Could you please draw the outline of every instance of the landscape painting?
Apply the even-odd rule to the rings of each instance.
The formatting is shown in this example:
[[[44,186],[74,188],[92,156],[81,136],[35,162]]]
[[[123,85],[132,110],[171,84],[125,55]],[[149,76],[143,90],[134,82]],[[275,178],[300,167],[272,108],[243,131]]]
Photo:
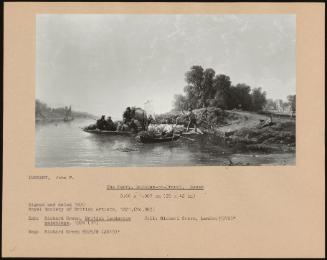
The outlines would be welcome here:
[[[179,14],[41,14],[36,16],[36,42],[35,167],[106,167],[167,166],[228,166],[295,165],[296,145],[296,15],[274,14],[213,14],[207,15]]]

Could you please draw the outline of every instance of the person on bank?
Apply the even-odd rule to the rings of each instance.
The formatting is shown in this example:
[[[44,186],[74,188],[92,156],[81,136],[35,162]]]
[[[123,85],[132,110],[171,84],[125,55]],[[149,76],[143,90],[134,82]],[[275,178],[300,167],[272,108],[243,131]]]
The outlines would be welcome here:
[[[191,108],[188,109],[188,114],[187,114],[189,122],[187,127],[187,131],[189,131],[189,129],[191,126],[195,126],[194,127],[195,132],[197,132],[197,127],[196,116]]]

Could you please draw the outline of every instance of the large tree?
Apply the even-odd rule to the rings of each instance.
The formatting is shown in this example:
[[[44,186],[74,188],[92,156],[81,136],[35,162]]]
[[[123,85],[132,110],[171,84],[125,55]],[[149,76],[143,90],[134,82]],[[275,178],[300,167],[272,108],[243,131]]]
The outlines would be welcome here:
[[[215,97],[217,104],[217,106],[223,109],[225,109],[229,108],[230,104],[230,92],[231,82],[229,76],[228,76],[221,74],[222,75],[217,75],[214,79],[213,85],[215,92]]]
[[[245,84],[237,84],[236,86],[232,86],[230,89],[230,93],[229,106],[231,109],[234,108],[240,108],[244,110],[249,110],[251,109],[251,105],[252,103],[250,91],[251,91],[251,87]]]
[[[258,111],[262,110],[264,106],[266,103],[266,92],[262,91],[263,90],[259,87],[260,88],[255,88],[253,89],[251,94],[252,100],[252,110],[254,111]]]
[[[204,69],[200,66],[192,66],[190,71],[186,72],[185,76],[185,80],[188,84],[184,89],[185,94],[186,92],[186,96],[189,101],[190,105],[194,108],[198,108],[200,106],[201,100],[203,97],[203,85],[202,85],[204,77]]]
[[[251,92],[251,87],[245,84],[238,84],[233,87],[229,76],[222,74],[216,75],[215,71],[211,68],[204,69],[200,66],[196,65],[191,67],[190,70],[185,73],[185,80],[187,84],[184,88],[184,95],[175,95],[174,104],[174,108],[178,110],[190,108],[201,108],[204,106],[212,106],[227,109],[240,108],[246,110],[250,110],[257,111],[262,110],[266,102],[266,93],[260,88],[254,88]],[[293,98],[289,98],[289,102],[292,103]],[[295,95],[294,97],[294,105],[295,103]]]
[[[209,104],[209,100],[215,97],[215,90],[213,86],[214,82],[215,72],[213,69],[209,68],[204,71],[204,75],[202,83],[202,90],[201,97],[200,106],[208,106]]]

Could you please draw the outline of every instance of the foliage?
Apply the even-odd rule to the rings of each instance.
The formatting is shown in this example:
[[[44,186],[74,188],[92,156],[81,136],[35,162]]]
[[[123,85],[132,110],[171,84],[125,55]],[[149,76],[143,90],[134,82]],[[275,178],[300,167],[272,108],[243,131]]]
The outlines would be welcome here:
[[[272,99],[267,99],[267,101],[265,107],[266,110],[277,110],[277,106],[276,102]]]
[[[236,86],[232,86],[230,90],[231,96],[232,97],[230,100],[230,107],[234,108],[238,108],[246,110],[251,110],[252,106],[252,100],[250,92],[251,91],[251,87],[245,84],[237,84]]]
[[[218,74],[211,68],[204,69],[198,65],[190,67],[190,70],[185,73],[185,80],[187,84],[184,88],[184,94],[175,95],[173,106],[175,110],[185,110],[189,108],[196,109],[210,106],[223,109],[232,109],[237,108],[247,110],[259,111],[263,108],[266,102],[266,93],[262,92],[261,88],[256,88],[251,91],[251,87],[245,84],[238,84],[234,87],[229,76],[222,74]]]
[[[252,90],[251,97],[252,101],[252,105],[251,110],[256,111],[257,111],[261,110],[266,103],[266,92],[262,92],[261,88],[255,88]]]
[[[188,106],[187,99],[184,95],[178,94],[176,95],[175,95],[174,99],[174,103],[173,105],[176,110],[186,110]]]
[[[287,96],[287,101],[284,101],[281,99],[272,100],[274,99],[268,99],[264,108],[265,110],[272,111],[276,111],[284,113],[287,112],[287,113],[291,112],[294,114],[296,111],[296,95],[291,95]]]
[[[291,108],[291,110],[294,114],[296,111],[296,95],[291,95],[287,96],[288,101]]]
[[[232,100],[231,91],[230,93],[231,86],[231,82],[229,77],[225,75],[221,74],[223,75],[217,75],[214,80],[213,87],[215,90],[215,98],[217,101],[217,106],[223,109],[227,109],[230,108],[231,98]]]

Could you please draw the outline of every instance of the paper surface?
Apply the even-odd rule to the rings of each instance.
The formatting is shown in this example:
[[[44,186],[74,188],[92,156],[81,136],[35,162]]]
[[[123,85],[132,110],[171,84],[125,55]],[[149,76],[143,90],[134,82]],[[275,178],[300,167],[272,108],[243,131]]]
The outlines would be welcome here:
[[[324,5],[315,3],[274,4],[267,3],[77,3],[6,3],[4,10],[4,66],[3,171],[2,246],[3,256],[32,257],[324,257],[324,230],[324,191],[324,154],[324,82]],[[297,98],[296,125],[296,166],[232,166],[150,167],[66,168],[35,168],[35,36],[36,14],[56,14],[60,13],[126,14],[296,14],[296,91]]]

